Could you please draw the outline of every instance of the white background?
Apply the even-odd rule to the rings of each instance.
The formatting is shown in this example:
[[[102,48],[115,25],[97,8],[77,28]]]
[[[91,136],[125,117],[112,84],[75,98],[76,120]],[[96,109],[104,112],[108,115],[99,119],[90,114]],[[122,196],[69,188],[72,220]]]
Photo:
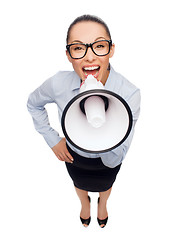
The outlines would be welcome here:
[[[0,122],[1,145],[0,160],[0,239],[5,240],[16,239],[23,240],[74,239],[112,239],[117,236],[117,239],[136,240],[173,239],[186,240],[186,156],[185,151],[186,121],[185,106],[186,100],[185,93],[186,71],[186,41],[185,28],[186,18],[184,1],[160,0],[101,1],[96,0],[92,1],[33,0],[1,1],[0,8],[1,40],[0,47],[0,79],[1,83],[0,100],[1,115]],[[45,80],[60,70],[73,70],[65,55],[65,44],[66,32],[69,25],[77,16],[88,13],[100,16],[109,26],[116,49],[115,55],[111,61],[113,67],[141,89],[142,99],[140,118],[136,126],[136,130],[133,142],[116,181],[108,204],[109,222],[105,229],[100,229],[96,221],[97,193],[91,193],[92,203],[92,222],[88,229],[84,229],[79,220],[80,204],[63,162],[58,161],[43,139],[35,130],[26,106],[28,95]],[[57,114],[57,109],[55,105],[48,106],[52,126],[60,131]]]

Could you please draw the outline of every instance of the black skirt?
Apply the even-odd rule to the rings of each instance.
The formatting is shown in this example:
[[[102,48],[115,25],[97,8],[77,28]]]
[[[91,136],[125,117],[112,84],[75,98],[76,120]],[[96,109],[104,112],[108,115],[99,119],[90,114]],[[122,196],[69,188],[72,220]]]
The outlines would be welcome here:
[[[76,187],[83,190],[91,192],[101,192],[106,191],[111,188],[121,167],[121,164],[117,166],[114,168],[110,168],[104,165],[102,162],[101,158],[88,158],[81,156],[76,153],[67,145],[68,150],[72,156],[74,160],[73,164],[65,162],[69,174],[72,179],[75,186]]]

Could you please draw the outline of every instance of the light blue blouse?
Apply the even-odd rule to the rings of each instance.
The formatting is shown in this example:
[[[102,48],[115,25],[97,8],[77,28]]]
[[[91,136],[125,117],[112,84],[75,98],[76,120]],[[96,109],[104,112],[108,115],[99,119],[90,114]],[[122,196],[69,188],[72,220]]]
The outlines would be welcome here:
[[[28,99],[27,105],[28,109],[33,119],[34,124],[37,131],[43,136],[47,143],[51,148],[57,144],[62,138],[58,135],[60,134],[50,126],[47,112],[44,106],[48,103],[56,103],[58,108],[60,123],[63,111],[67,103],[75,96],[79,93],[81,81],[79,77],[75,71],[60,71],[52,77],[47,80],[30,95]],[[104,153],[97,154],[91,153],[86,153],[76,148],[69,143],[68,143],[72,150],[85,157],[93,158],[97,157],[101,157],[103,164],[108,167],[113,168],[120,164],[125,157],[127,152],[129,148],[133,137],[135,124],[139,116],[140,110],[140,90],[121,75],[118,73],[111,67],[109,76],[105,85],[105,89],[115,92],[119,95],[127,102],[131,109],[133,117],[133,126],[130,134],[128,138],[118,147],[108,152]]]

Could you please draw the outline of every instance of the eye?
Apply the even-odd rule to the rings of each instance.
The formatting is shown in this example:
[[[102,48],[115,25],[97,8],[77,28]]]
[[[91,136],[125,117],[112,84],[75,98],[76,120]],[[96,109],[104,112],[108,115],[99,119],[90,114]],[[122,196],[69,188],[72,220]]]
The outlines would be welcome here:
[[[75,46],[77,47],[74,47],[74,51],[79,51],[83,50],[83,48],[79,46]]]
[[[103,48],[105,47],[105,46],[101,44],[97,45],[96,48],[100,48],[98,49]]]
[[[86,50],[86,46],[82,44],[75,44],[71,46],[71,50],[75,52],[85,51]]]

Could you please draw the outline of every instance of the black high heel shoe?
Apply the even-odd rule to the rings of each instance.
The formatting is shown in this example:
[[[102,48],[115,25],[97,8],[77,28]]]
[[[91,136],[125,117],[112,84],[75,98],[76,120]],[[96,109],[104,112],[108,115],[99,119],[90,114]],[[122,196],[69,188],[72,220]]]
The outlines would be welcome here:
[[[106,218],[102,220],[101,221],[98,217],[97,219],[98,223],[100,226],[102,228],[104,228],[106,226],[108,219],[108,217]],[[98,200],[98,204],[99,204],[100,198],[99,196]],[[103,226],[100,225],[105,225]]]
[[[80,219],[82,223],[84,226],[84,227],[88,227],[90,223],[91,219],[91,217],[87,218],[89,219],[84,219],[80,217]],[[91,199],[88,195],[89,202],[91,202]],[[86,225],[88,226],[85,226]]]

